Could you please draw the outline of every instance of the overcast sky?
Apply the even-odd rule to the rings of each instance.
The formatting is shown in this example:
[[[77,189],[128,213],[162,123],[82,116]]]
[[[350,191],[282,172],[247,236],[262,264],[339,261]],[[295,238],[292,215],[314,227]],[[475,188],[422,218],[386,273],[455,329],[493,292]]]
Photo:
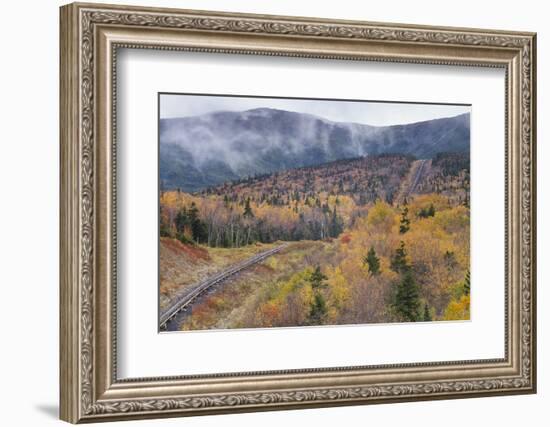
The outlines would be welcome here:
[[[273,108],[316,115],[332,121],[351,122],[379,126],[411,123],[438,118],[455,116],[470,111],[471,106],[456,105],[390,103],[367,101],[358,102],[342,101],[309,100],[241,97],[161,94],[160,101],[160,118],[166,118],[183,117],[199,115],[215,111],[227,110],[232,111],[243,111],[256,108]]]

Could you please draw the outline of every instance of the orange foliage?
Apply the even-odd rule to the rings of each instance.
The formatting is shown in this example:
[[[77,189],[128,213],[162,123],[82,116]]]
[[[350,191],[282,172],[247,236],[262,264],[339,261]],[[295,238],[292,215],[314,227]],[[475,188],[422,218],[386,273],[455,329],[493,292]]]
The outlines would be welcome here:
[[[347,244],[351,242],[351,235],[348,233],[344,234],[340,237],[340,242],[343,244]]]
[[[260,306],[258,310],[258,316],[261,320],[261,324],[266,327],[271,327],[275,325],[278,317],[279,317],[280,311],[279,307],[273,302],[267,302]]]

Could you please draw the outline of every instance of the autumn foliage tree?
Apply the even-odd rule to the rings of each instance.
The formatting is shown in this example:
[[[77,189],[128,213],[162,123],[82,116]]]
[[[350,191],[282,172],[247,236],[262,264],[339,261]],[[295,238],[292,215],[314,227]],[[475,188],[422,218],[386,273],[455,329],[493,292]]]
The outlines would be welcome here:
[[[178,286],[190,268],[203,268],[207,275],[276,245],[280,241],[289,241],[288,249],[268,258],[241,278],[255,278],[254,286],[246,287],[247,295],[233,294],[211,306],[205,304],[202,319],[194,315],[196,325],[206,322],[216,322],[224,309],[231,320],[223,321],[223,327],[316,325],[465,319],[469,317],[470,281],[469,273],[470,211],[453,191],[455,183],[463,193],[461,162],[436,165],[437,178],[426,184],[426,178],[435,177],[428,168],[417,189],[444,184],[441,191],[410,194],[400,206],[392,205],[392,194],[403,194],[400,185],[409,169],[411,160],[402,156],[384,157],[369,156],[320,166],[288,170],[273,174],[249,177],[192,194],[181,191],[165,191],[161,193],[160,216],[161,243],[168,257],[165,272],[183,259],[180,277],[171,277],[171,283]],[[190,249],[204,251],[205,258],[190,260]],[[185,243],[199,243],[192,248],[170,239],[176,238]],[[228,293],[234,286],[224,286]],[[219,263],[222,257],[228,264]]]

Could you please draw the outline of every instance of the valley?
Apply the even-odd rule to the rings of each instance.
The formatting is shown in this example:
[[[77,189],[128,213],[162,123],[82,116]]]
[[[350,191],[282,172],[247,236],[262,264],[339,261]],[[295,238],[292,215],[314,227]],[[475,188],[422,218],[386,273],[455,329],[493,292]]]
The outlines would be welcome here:
[[[427,159],[417,159],[409,154],[392,153],[355,157],[238,178],[189,192],[182,189],[162,190],[160,200],[160,308],[162,313],[190,289],[249,259],[283,245],[280,250],[210,287],[194,299],[187,310],[169,330],[191,330],[299,326],[449,320],[467,320],[469,316],[469,152],[444,152]]]

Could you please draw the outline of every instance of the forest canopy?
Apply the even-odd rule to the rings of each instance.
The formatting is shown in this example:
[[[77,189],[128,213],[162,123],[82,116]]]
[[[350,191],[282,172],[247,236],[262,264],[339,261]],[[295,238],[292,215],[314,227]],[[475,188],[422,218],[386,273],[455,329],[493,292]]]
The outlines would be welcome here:
[[[185,329],[200,329],[216,327],[253,327],[449,320],[469,319],[470,288],[469,255],[470,249],[469,168],[463,154],[448,153],[423,163],[422,177],[414,194],[407,192],[420,162],[411,156],[393,155],[372,156],[246,178],[191,194],[178,190],[162,191],[160,199],[161,270],[168,261],[168,254],[179,250],[188,263],[184,267],[204,265],[240,252],[219,252],[243,250],[247,253],[284,242],[291,242],[284,250],[234,280],[231,285],[198,303],[189,319],[181,325]],[[205,251],[202,260],[193,260],[189,247]],[[161,283],[161,291],[167,300],[174,294]],[[181,258],[174,258],[170,265],[181,263]],[[161,279],[168,283],[168,275],[161,273]],[[170,281],[177,283],[181,276],[175,275]]]

